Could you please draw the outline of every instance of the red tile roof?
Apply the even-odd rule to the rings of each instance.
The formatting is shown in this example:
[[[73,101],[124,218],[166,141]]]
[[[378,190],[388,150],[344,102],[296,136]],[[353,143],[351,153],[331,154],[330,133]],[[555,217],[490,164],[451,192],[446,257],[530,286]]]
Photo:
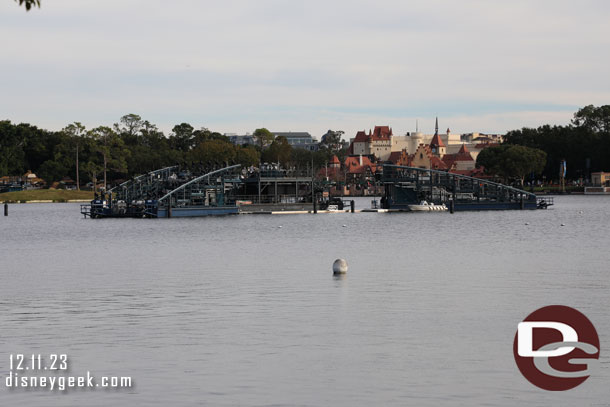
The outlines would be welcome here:
[[[446,164],[439,158],[436,156],[432,156],[431,158],[430,156],[431,168],[434,169],[446,169],[448,168]]]
[[[470,153],[464,143],[460,149],[458,153],[452,154],[447,154],[443,156],[442,160],[444,161],[448,168],[452,168],[456,161],[474,161]]]
[[[407,153],[404,149],[400,151],[391,152],[389,157],[388,160],[389,161],[396,165],[409,165],[411,161],[411,158]]]
[[[332,179],[336,179],[341,173],[340,168],[334,167],[329,167],[327,168],[322,168],[318,171],[317,176],[318,178],[322,178],[327,177],[332,180]]]
[[[367,135],[365,131],[358,131],[354,140],[352,141],[355,142],[368,142],[370,139],[370,135]]]
[[[430,146],[444,147],[444,142],[443,144],[442,140],[438,134],[435,134],[430,143]]]
[[[395,152],[391,152],[389,157],[388,160],[389,161],[395,164],[396,164],[401,157],[402,153],[401,151],[393,151]]]
[[[372,139],[374,140],[378,140],[382,139],[384,140],[389,139],[392,135],[392,129],[388,126],[375,126],[375,127],[372,134]]]
[[[362,156],[362,165],[360,165],[360,156],[350,156],[345,159],[344,163],[345,167],[347,173],[365,173],[368,166],[371,170],[371,172],[375,172],[376,168],[376,164],[371,161],[369,157],[365,156]]]

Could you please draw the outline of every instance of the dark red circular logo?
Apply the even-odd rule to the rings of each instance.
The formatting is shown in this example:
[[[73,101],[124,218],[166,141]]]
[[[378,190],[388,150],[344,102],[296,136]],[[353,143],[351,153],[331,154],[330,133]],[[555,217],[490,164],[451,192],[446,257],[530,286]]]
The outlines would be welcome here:
[[[560,305],[551,305],[539,309],[530,314],[519,324],[514,340],[513,350],[516,363],[523,376],[534,385],[546,390],[557,391],[568,390],[581,384],[588,378],[599,357],[600,347],[598,335],[593,325],[585,315],[575,309]]]

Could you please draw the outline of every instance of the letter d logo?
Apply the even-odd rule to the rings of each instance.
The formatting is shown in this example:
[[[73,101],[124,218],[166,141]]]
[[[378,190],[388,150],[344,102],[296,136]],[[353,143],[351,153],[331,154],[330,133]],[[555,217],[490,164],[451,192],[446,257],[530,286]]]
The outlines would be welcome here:
[[[548,351],[533,351],[533,332],[534,328],[541,328],[554,329],[562,333],[562,342],[578,342],[578,334],[572,327],[566,324],[558,322],[541,322],[522,322],[518,324],[518,354],[522,357],[552,357],[563,356],[575,349],[571,346],[561,347],[557,349]]]
[[[571,389],[581,384],[588,378],[592,371],[589,367],[599,359],[600,348],[598,336],[594,326],[585,315],[570,307],[559,305],[553,305],[538,309],[518,324],[513,345],[513,351],[517,367],[526,379],[536,386],[546,390],[558,391]]]

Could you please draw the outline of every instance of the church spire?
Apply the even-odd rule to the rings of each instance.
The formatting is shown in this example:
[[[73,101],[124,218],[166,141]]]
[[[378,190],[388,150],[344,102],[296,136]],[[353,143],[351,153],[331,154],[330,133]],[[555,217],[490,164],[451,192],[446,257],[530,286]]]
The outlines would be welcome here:
[[[436,117],[435,130],[435,135],[438,135],[438,117]]]

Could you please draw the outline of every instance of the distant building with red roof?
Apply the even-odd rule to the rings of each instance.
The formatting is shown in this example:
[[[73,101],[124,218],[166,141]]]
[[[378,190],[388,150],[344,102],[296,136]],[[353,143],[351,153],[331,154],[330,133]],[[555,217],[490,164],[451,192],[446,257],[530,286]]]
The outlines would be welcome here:
[[[410,162],[410,157],[406,149],[404,149],[400,151],[396,151],[391,153],[388,161],[395,165],[401,165],[408,166]]]
[[[344,165],[344,170],[348,178],[352,179],[357,178],[364,178],[372,176],[377,170],[377,164],[368,156],[349,156],[345,158]]]
[[[341,163],[336,155],[333,155],[328,165],[320,169],[317,174],[318,178],[324,178],[329,181],[344,181],[344,174],[341,168]]]
[[[446,147],[438,133],[436,133],[433,137],[429,145],[431,152],[441,158],[446,154]]]
[[[476,158],[482,149],[496,145],[503,140],[501,135],[485,135],[477,133],[471,133],[462,135],[452,134],[449,128],[443,133],[439,134],[438,118],[436,118],[434,134],[423,134],[418,131],[394,136],[391,126],[376,126],[373,130],[357,132],[356,137],[352,139],[347,153],[352,156],[372,157],[374,162],[387,162],[397,165],[404,165],[450,171],[474,171],[476,164]]]
[[[334,154],[329,164],[330,167],[336,168],[340,167],[341,164],[337,156],[335,155]]]
[[[392,139],[393,135],[391,127],[387,126],[375,126],[374,130],[369,130],[368,134],[364,131],[358,131],[355,138],[351,142],[349,150],[349,155],[374,155],[378,160],[387,161],[390,155],[392,147]]]
[[[452,154],[446,154],[442,159],[445,163],[450,171],[457,170],[471,170],[475,168],[476,163],[466,145],[462,144],[458,153]]]
[[[420,144],[414,154],[410,156],[410,162],[409,166],[420,168],[429,169],[443,170],[448,169],[446,164],[436,155],[432,152],[432,148],[428,145]]]

